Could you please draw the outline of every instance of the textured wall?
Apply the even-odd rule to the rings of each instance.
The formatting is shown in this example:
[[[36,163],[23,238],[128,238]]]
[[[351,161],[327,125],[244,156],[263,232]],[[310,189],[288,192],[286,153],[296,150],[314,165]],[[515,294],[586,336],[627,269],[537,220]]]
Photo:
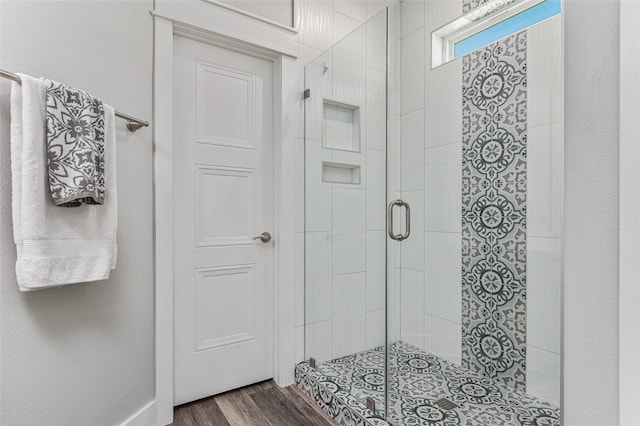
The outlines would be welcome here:
[[[619,181],[619,1],[586,1],[568,0],[565,4],[565,163],[564,328],[563,333],[564,425],[614,425],[619,423],[618,372],[618,281]]]
[[[19,293],[14,274],[15,248],[13,242],[11,216],[9,145],[9,84],[4,79],[0,83],[0,353],[0,422],[4,425],[118,425],[153,399],[153,338],[152,133],[149,128],[130,134],[122,120],[117,120],[117,160],[119,199],[118,265],[108,281],[74,285],[29,293]],[[0,6],[0,61],[2,68],[50,78],[85,89],[122,112],[151,120],[152,46],[152,0],[140,1],[1,1]]]

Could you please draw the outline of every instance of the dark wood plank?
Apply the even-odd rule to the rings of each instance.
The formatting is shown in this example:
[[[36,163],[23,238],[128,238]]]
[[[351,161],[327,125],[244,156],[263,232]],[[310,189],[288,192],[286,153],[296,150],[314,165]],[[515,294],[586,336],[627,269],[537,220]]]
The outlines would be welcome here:
[[[212,426],[230,426],[224,414],[216,402],[214,397],[210,397],[177,407],[174,411],[174,421],[173,425],[178,426],[189,426],[193,425]]]
[[[314,411],[312,417],[303,414],[289,398],[277,388],[273,388],[253,393],[251,397],[267,418],[270,424],[274,426],[290,425],[293,426],[321,426],[326,426],[329,424],[321,417],[317,416]]]
[[[241,388],[241,389],[225,393],[216,397],[216,401],[231,426],[264,426],[270,424],[268,420],[250,397],[248,390]]]
[[[195,417],[194,419],[193,413],[190,406],[188,407],[183,406],[174,408],[174,420],[171,426],[187,426],[196,424]]]
[[[337,424],[302,392],[294,386],[283,388],[278,387],[272,379],[242,388],[175,407],[173,426],[333,426]]]
[[[198,425],[209,426],[230,426],[230,425],[219,406],[214,398],[208,398],[210,399],[203,400],[201,404],[194,405],[193,409],[196,420]]]
[[[256,392],[277,387],[276,383],[271,379],[269,380],[268,380],[251,385],[244,388],[249,394],[252,394]]]

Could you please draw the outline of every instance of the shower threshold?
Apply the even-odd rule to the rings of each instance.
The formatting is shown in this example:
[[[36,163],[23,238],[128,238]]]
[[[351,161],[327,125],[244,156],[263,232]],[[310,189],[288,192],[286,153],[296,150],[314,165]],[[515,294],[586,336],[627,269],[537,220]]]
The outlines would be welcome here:
[[[389,406],[388,421],[384,421],[384,373],[385,357],[384,346],[325,362],[318,362],[315,369],[306,362],[299,363],[295,371],[295,384],[341,425],[358,426],[371,425],[412,426],[417,425],[440,426],[482,426],[529,425],[550,426],[559,425],[559,408],[532,396],[514,390],[502,383],[469,371],[460,366],[431,354],[404,342],[395,342],[389,346],[388,362],[389,370],[388,402]],[[369,410],[366,405],[367,397],[375,401],[375,411]]]

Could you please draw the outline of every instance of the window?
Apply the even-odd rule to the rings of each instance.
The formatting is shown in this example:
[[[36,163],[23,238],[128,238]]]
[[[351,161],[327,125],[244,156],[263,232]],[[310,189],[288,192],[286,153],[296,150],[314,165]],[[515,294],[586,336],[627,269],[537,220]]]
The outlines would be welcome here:
[[[466,54],[551,17],[561,13],[561,0],[523,0],[513,3],[501,10],[497,0],[495,5],[490,2],[462,17],[440,28],[432,33],[432,63],[434,67]]]

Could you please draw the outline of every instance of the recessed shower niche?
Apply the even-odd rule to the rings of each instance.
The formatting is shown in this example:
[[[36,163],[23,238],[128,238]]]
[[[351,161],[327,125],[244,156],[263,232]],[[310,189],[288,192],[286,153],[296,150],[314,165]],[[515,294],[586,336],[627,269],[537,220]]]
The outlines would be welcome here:
[[[361,129],[360,120],[360,107],[323,99],[323,126],[322,143],[324,148],[335,149],[356,152],[360,152]]]
[[[327,162],[322,162],[322,181],[328,183],[354,184],[356,185],[361,183],[360,172],[360,166],[358,165]]]

